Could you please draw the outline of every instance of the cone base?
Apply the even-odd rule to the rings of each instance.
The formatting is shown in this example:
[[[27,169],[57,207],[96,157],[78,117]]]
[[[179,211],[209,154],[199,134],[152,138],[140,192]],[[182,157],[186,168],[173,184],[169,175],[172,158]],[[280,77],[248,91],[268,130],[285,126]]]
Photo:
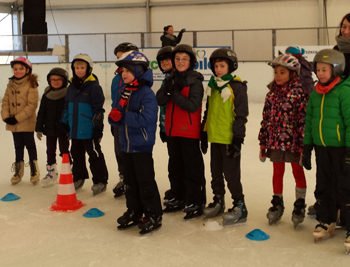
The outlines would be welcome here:
[[[75,203],[67,205],[58,204],[57,202],[54,202],[51,207],[50,210],[55,211],[74,211],[79,209],[85,205],[80,201],[78,199]]]

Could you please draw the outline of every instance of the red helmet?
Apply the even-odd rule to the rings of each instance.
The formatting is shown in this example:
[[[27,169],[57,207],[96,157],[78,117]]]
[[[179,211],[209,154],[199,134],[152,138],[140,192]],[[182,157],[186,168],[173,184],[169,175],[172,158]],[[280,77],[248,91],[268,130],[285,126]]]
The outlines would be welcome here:
[[[16,58],[10,62],[12,69],[15,63],[16,64],[21,64],[23,65],[31,71],[32,71],[32,64],[27,58],[23,57],[19,57],[17,58]]]

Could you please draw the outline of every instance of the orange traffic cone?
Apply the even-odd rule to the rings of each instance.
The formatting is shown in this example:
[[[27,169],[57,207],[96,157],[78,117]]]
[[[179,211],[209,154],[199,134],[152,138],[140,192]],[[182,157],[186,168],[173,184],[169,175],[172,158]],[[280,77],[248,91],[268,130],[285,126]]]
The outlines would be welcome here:
[[[81,208],[84,204],[76,198],[76,194],[73,182],[73,177],[72,173],[68,154],[63,154],[61,170],[60,175],[58,187],[58,192],[56,200],[51,206],[51,210],[56,211],[73,211]]]

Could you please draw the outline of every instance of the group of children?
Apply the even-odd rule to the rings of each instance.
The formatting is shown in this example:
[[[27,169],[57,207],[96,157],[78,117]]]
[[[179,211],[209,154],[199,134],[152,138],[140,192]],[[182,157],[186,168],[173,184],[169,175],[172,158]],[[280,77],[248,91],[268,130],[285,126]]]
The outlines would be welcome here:
[[[112,105],[108,118],[115,141],[115,150],[121,179],[114,191],[117,197],[125,193],[127,210],[117,221],[119,230],[138,225],[141,235],[161,227],[163,212],[185,211],[184,219],[191,219],[203,215],[208,218],[222,215],[224,225],[246,222],[248,213],[241,181],[241,148],[244,143],[248,113],[247,85],[235,73],[238,67],[237,56],[233,50],[225,48],[216,49],[210,56],[210,67],[213,73],[205,91],[203,85],[203,76],[195,70],[196,54],[191,46],[182,43],[175,47],[167,46],[160,49],[157,55],[158,66],[165,75],[162,85],[155,95],[152,90],[153,78],[147,57],[131,43],[123,43],[115,48],[117,71],[111,87]],[[341,52],[331,49],[320,50],[315,57],[312,68],[319,80],[313,91],[305,85],[300,60],[291,54],[297,50],[290,48],[271,62],[275,77],[268,87],[259,136],[260,151],[259,158],[264,162],[268,156],[273,164],[273,197],[267,215],[270,225],[280,221],[284,211],[283,194],[283,178],[286,161],[291,163],[296,185],[292,220],[295,226],[302,222],[305,216],[306,181],[303,167],[311,170],[311,151],[315,150],[317,167],[316,176],[317,224],[313,233],[315,240],[333,236],[338,208],[342,210],[347,231],[345,245],[350,250],[350,143],[350,80],[342,76],[345,66],[345,58]],[[60,153],[71,153],[75,189],[81,188],[88,177],[84,153],[88,154],[93,183],[92,194],[98,194],[106,190],[108,172],[100,144],[104,125],[104,95],[97,78],[92,72],[92,60],[87,54],[77,54],[71,63],[73,78],[69,84],[67,71],[59,68],[52,69],[47,76],[48,86],[43,94],[37,118],[35,112],[38,102],[37,77],[33,74],[30,62],[24,58],[17,58],[11,62],[13,73],[3,98],[1,114],[8,130],[13,132],[16,156],[11,184],[17,184],[22,180],[24,165],[23,159],[24,147],[28,149],[31,172],[31,181],[34,185],[40,180],[34,138],[34,130],[39,140],[46,134],[47,160],[47,174],[42,181],[44,187],[52,185],[57,178],[55,150],[58,140]],[[156,181],[152,152],[156,136],[158,105],[160,106],[160,137],[167,145],[170,189],[165,194],[163,211]],[[206,194],[203,156],[208,150],[210,142],[210,164],[213,201],[206,206]],[[225,179],[233,201],[231,208],[225,209]],[[202,116],[203,95],[207,96],[205,109]],[[311,67],[304,63],[304,67],[310,73]],[[298,49],[296,54],[303,54]]]

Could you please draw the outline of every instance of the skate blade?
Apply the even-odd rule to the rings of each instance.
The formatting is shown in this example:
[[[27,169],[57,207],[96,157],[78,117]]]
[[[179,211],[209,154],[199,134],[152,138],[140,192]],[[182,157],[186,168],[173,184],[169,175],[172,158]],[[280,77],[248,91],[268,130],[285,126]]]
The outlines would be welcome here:
[[[127,225],[118,225],[117,228],[119,230],[124,230],[132,227],[137,225],[138,223],[135,222]]]

